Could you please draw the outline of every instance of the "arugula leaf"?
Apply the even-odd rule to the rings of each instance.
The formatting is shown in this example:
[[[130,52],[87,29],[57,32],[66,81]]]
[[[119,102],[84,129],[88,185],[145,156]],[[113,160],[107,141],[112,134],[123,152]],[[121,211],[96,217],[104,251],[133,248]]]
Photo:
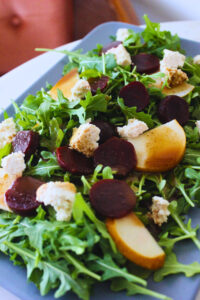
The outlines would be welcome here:
[[[71,289],[82,299],[87,300],[89,299],[89,291],[83,288],[83,287],[77,278],[75,281],[70,275],[67,265],[66,260],[61,261],[56,263],[53,262],[40,260],[38,264],[35,266],[36,257],[35,253],[18,244],[19,245],[6,241],[3,243],[7,246],[11,253],[15,253],[21,256],[27,265],[27,274],[29,279],[31,279],[31,276],[36,268],[42,271],[41,280],[39,284],[39,288],[42,296],[46,295],[50,289],[59,283],[59,284],[55,293],[55,298],[60,297],[64,294]]]
[[[56,118],[54,118],[50,121],[49,122],[49,134],[50,136],[48,138],[43,136],[40,142],[40,145],[47,148],[48,150],[53,151],[60,146],[64,137],[64,133],[60,127],[58,122]]]
[[[160,24],[151,22],[147,16],[148,15],[144,15],[144,19],[146,24],[146,26],[144,30],[141,34],[145,42],[145,47],[147,52],[152,53],[156,55],[160,58],[162,58],[162,51],[165,49],[169,49],[174,51],[185,52],[181,49],[180,40],[177,34],[176,35],[172,35],[170,31],[161,31],[160,28]]]
[[[13,144],[9,143],[7,144],[2,148],[0,150],[0,164],[1,166],[1,162],[2,158],[10,154],[12,149],[12,145]]]
[[[89,79],[92,78],[96,78],[101,77],[101,72],[98,71],[94,69],[88,69],[84,71],[79,75],[81,79],[82,78]]]
[[[165,247],[165,248],[168,252],[172,250],[175,244],[176,243],[183,240],[188,239],[190,239],[196,236],[196,233],[192,231],[189,233],[187,233],[175,238],[170,238],[168,237],[169,233],[167,232],[163,235],[161,237],[159,241],[159,245],[163,247]]]
[[[30,176],[34,176],[50,178],[51,176],[56,174],[59,173],[63,174],[63,171],[59,165],[57,161],[57,159],[55,155],[54,155],[50,152],[46,151],[42,151],[41,153],[41,157],[37,165],[33,166],[31,166],[32,159],[28,164],[28,168],[25,174]]]
[[[97,70],[102,73],[106,73],[103,71],[107,70],[108,71],[114,69],[117,65],[116,60],[113,54],[109,53],[104,56],[97,56],[89,57],[81,59],[79,63],[82,70],[93,69]],[[103,59],[104,57],[104,61]],[[105,63],[105,67],[104,65]]]
[[[146,295],[159,299],[166,300],[172,300],[171,298],[164,295],[151,290],[140,286],[134,283],[132,283],[123,279],[120,278],[120,279],[121,280],[117,279],[112,280],[112,282],[111,287],[112,291],[117,292],[124,290],[128,291],[127,292],[127,295],[130,296],[139,294]]]
[[[119,277],[127,279],[128,281],[138,283],[143,285],[146,286],[146,281],[136,276],[129,273],[128,272],[126,268],[119,268],[114,262],[110,254],[105,254],[103,259],[96,257],[92,265],[92,269],[95,271],[99,271],[103,272],[102,279],[104,281],[115,277]]]
[[[104,238],[108,239],[108,240],[113,251],[114,252],[116,252],[116,246],[108,232],[107,232],[105,224],[98,219],[96,217],[90,208],[84,200],[81,194],[77,192],[76,197],[73,207],[73,216],[76,222],[80,222],[82,220],[83,216],[83,214],[86,214],[89,219],[94,223],[97,229],[101,234]]]
[[[117,101],[117,102],[125,116],[127,120],[131,118],[135,118],[144,122],[148,125],[149,128],[153,127],[154,123],[151,117],[152,116],[148,114],[143,112],[137,112],[137,108],[135,107],[128,107],[124,105],[124,102],[122,98],[118,98]]]
[[[194,85],[196,85],[200,84],[200,65],[196,64],[193,63],[193,59],[191,58],[187,58],[185,62],[183,67],[183,71],[188,73],[190,74],[189,78],[189,82]]]
[[[155,272],[154,275],[154,280],[157,282],[159,282],[163,280],[163,278],[169,275],[173,274],[184,273],[186,277],[190,277],[196,274],[199,274],[200,272],[200,264],[197,262],[191,263],[193,264],[186,265],[179,263],[177,260],[175,253],[169,253],[171,254],[167,255],[164,266],[160,269]]]
[[[65,75],[71,71],[72,69],[77,68],[79,67],[78,63],[74,62],[69,62],[69,63],[65,65],[63,69],[63,73],[61,74]]]
[[[172,217],[179,227],[182,232],[182,234],[186,235],[190,235],[191,233],[191,238],[192,240],[199,250],[200,250],[200,242],[197,237],[196,233],[198,228],[198,225],[196,228],[192,228],[191,225],[191,219],[189,219],[187,224],[184,223],[181,218],[178,211],[178,205],[177,201],[172,201],[169,206],[168,208],[170,212]]]
[[[68,253],[66,251],[65,255],[65,258],[69,261],[75,266],[78,271],[78,273],[83,273],[88,275],[97,280],[101,280],[101,276],[98,275],[88,269],[79,261],[73,257]]]
[[[86,95],[85,100],[81,100],[80,103],[81,105],[87,113],[89,113],[97,111],[102,112],[106,112],[107,110],[107,105],[108,103],[106,95],[102,94],[98,94],[94,96],[92,96],[91,92],[88,92]]]

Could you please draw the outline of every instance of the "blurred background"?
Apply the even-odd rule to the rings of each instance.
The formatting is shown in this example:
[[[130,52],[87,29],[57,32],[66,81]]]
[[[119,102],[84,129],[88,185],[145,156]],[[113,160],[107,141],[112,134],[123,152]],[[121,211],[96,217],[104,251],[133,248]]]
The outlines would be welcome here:
[[[81,38],[96,26],[104,22],[111,21],[119,21],[126,22],[138,25],[143,23],[142,17],[146,12],[152,21],[159,22],[189,20],[200,20],[200,0],[0,0],[0,75],[4,74],[17,66],[39,54],[33,50],[37,47],[54,48],[67,43]]]

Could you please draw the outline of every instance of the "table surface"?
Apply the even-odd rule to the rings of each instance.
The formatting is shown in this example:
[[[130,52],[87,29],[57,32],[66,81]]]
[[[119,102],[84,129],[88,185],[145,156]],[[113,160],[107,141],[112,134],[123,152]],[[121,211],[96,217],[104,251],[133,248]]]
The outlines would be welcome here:
[[[1,77],[0,78],[0,109],[5,109],[12,101],[20,96],[26,88],[35,82],[44,74],[55,64],[62,58],[62,54],[49,52],[41,55],[23,64]],[[193,40],[200,42],[200,33],[199,29],[200,25],[200,21],[180,21],[178,22],[171,22],[161,23],[161,28],[165,30],[170,30],[173,34],[177,33],[180,37]],[[20,299],[4,289],[0,286],[0,299],[5,300],[20,300]],[[62,49],[72,50],[77,44],[78,46],[79,41],[76,41],[69,44],[63,45],[57,49]],[[200,292],[197,296],[196,300],[200,300]]]

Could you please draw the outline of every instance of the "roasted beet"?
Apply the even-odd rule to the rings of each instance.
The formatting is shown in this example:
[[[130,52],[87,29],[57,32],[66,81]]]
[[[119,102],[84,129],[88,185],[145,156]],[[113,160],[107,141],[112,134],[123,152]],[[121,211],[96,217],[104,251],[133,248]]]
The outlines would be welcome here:
[[[99,78],[92,78],[88,80],[90,85],[92,94],[93,94],[94,96],[99,88],[101,92],[106,88],[109,78],[107,76],[102,76]]]
[[[175,95],[171,95],[164,98],[160,103],[158,111],[160,121],[164,123],[172,120],[175,119],[182,125],[185,125],[189,119],[189,108],[187,103],[184,99],[180,97]]]
[[[84,175],[91,174],[93,171],[93,162],[91,158],[87,158],[86,156],[81,153],[71,149],[69,147],[65,146],[57,148],[56,153],[57,159],[60,166],[66,171],[68,171],[74,174],[86,174]]]
[[[104,121],[98,120],[94,121],[90,123],[92,124],[99,128],[100,130],[100,138],[98,142],[100,144],[104,143],[105,141],[114,136],[118,134],[117,133],[115,127],[109,123]]]
[[[115,48],[119,46],[119,45],[123,43],[119,41],[113,41],[115,42],[111,42],[111,43],[107,45],[102,48],[101,53],[105,53],[109,50],[113,48]]]
[[[30,159],[31,155],[34,154],[39,145],[39,134],[33,131],[29,130],[25,131],[18,131],[12,143],[13,149],[14,152],[18,152],[20,151],[25,154],[25,159],[26,161]]]
[[[134,146],[130,143],[122,139],[116,137],[112,137],[104,143],[102,144],[95,150],[94,155],[94,162],[95,166],[102,164],[104,167],[109,166],[113,169],[112,170],[117,172],[117,175],[121,176],[125,176],[132,170],[136,167],[136,164],[137,160],[135,151]]]
[[[122,98],[123,98],[125,106],[131,107],[135,106],[137,107],[137,111],[142,111],[149,103],[149,95],[145,87],[141,82],[135,81],[136,82],[132,82],[125,86],[120,90],[119,97]]]
[[[133,191],[125,181],[118,180],[106,179],[107,180],[102,180],[98,182],[93,185],[90,191],[90,201],[92,206],[96,211],[99,214],[105,217],[116,218],[120,218],[126,215],[135,207],[136,203],[136,197]]]
[[[136,66],[136,71],[139,73],[144,74],[142,73],[149,74],[153,73],[157,71],[158,71],[160,66],[160,62],[158,57],[152,54],[142,53],[132,56],[133,67],[134,66]]]
[[[5,194],[5,199],[7,204],[12,211],[23,216],[27,216],[33,214],[37,208],[40,204],[40,203],[36,201],[36,192],[37,190],[44,182],[41,181],[29,176],[24,176],[26,177],[21,177],[15,180],[15,181],[11,187],[7,191]]]

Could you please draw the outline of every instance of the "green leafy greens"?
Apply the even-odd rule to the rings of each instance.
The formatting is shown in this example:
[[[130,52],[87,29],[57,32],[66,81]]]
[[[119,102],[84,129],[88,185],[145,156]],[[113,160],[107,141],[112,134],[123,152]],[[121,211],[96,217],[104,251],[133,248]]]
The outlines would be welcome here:
[[[56,51],[67,55],[69,62],[64,66],[63,75],[69,73],[72,69],[77,68],[80,78],[88,80],[107,75],[108,83],[102,92],[99,88],[94,96],[90,91],[81,99],[72,101],[64,96],[62,91],[58,89],[56,102],[45,89],[27,97],[20,107],[14,102],[15,113],[15,122],[18,130],[32,130],[40,134],[40,147],[27,163],[24,175],[36,177],[46,182],[53,180],[70,181],[76,185],[77,193],[73,206],[72,217],[69,222],[56,221],[55,212],[52,207],[38,208],[35,217],[21,217],[9,212],[0,211],[0,250],[9,255],[13,263],[26,266],[28,279],[34,282],[40,291],[41,295],[46,295],[51,289],[55,289],[55,297],[61,297],[71,290],[84,300],[90,299],[92,286],[97,282],[110,281],[111,289],[116,292],[124,290],[130,295],[141,294],[164,300],[171,299],[166,296],[148,289],[146,280],[151,272],[136,266],[120,254],[103,221],[96,216],[90,205],[89,194],[92,185],[103,179],[115,179],[115,174],[110,167],[97,166],[92,174],[87,176],[74,175],[65,171],[59,166],[55,153],[58,147],[68,145],[73,129],[88,121],[100,120],[108,121],[116,127],[125,125],[130,118],[136,118],[144,122],[151,128],[160,125],[157,112],[158,104],[164,96],[161,89],[151,86],[157,78],[162,78],[163,74],[159,72],[151,75],[138,74],[135,67],[127,66],[118,66],[114,54],[105,54],[101,52],[103,46],[98,44],[96,48],[86,53],[79,50],[72,52],[66,50],[60,51],[48,49],[37,49],[41,51]],[[142,220],[164,249],[166,254],[166,260],[163,268],[154,272],[154,281],[160,281],[171,274],[183,273],[188,277],[200,273],[200,265],[197,261],[188,265],[178,262],[174,249],[176,244],[182,241],[191,241],[200,251],[200,242],[198,238],[198,228],[187,215],[191,207],[200,207],[200,143],[199,132],[195,125],[196,120],[200,120],[200,66],[194,64],[192,58],[187,58],[183,68],[189,78],[189,82],[196,87],[185,99],[189,105],[190,115],[190,120],[184,128],[187,140],[186,151],[182,162],[172,170],[168,172],[155,174],[135,172],[125,179],[137,196],[137,202],[135,210],[136,215]],[[143,52],[155,54],[161,59],[165,49],[184,52],[181,48],[179,37],[167,31],[161,31],[160,24],[151,22],[145,14],[146,27],[141,34],[129,29],[129,36],[123,41],[123,45],[132,56]],[[150,97],[150,103],[142,112],[138,112],[136,107],[127,107],[119,96],[120,89],[125,85],[135,81],[141,81],[147,89]],[[161,196],[170,201],[169,209],[170,215],[167,223],[160,228],[154,224],[148,215],[152,202],[151,198],[156,195]],[[12,145],[8,144],[0,150],[0,160],[11,152]],[[5,113],[5,119],[9,116]]]

